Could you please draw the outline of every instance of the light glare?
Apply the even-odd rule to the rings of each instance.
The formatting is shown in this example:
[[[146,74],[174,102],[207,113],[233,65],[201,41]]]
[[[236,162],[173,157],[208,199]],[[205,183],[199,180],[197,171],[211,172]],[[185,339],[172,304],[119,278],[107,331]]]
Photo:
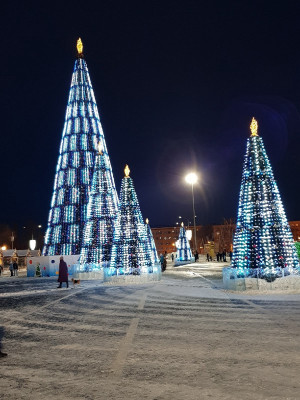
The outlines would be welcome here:
[[[187,183],[192,184],[192,185],[196,183],[198,179],[198,177],[193,171],[191,174],[190,172],[187,176],[186,174],[185,180]]]

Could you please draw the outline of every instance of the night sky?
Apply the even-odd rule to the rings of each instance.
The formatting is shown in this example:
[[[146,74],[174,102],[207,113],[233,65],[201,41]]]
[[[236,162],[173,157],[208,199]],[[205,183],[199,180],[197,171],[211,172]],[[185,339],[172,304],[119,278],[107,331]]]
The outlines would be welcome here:
[[[76,39],[82,37],[85,56],[95,94],[118,192],[119,192],[125,164],[129,165],[144,219],[148,217],[152,227],[174,225],[180,215],[192,219],[192,202],[191,187],[184,182],[185,173],[197,170],[201,179],[195,190],[195,204],[198,224],[219,224],[226,218],[236,218],[244,155],[252,116],[256,117],[289,220],[299,220],[300,192],[299,188],[300,88],[300,4],[296,1],[150,1],[141,1],[22,2],[8,3],[1,11],[1,167],[0,223],[17,228],[27,224],[42,224],[45,229],[51,200],[55,172],[76,51]]]

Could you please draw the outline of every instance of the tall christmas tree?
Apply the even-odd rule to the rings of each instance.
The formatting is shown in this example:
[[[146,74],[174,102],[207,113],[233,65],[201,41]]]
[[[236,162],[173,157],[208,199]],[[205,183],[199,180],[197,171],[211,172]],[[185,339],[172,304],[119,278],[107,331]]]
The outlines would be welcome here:
[[[176,261],[182,262],[180,261],[190,261],[192,258],[192,254],[189,241],[187,238],[186,233],[183,222],[181,225],[178,241],[177,239],[176,246],[177,248]]]
[[[113,238],[114,226],[117,215],[118,207],[118,199],[108,155],[101,143],[96,158],[91,188],[87,211],[87,221],[85,225],[83,237],[83,242],[81,250],[80,263],[83,269],[85,269],[84,265],[91,263],[100,265],[109,261],[110,257]]]
[[[151,264],[151,254],[148,247],[147,234],[145,225],[143,220],[133,182],[129,175],[130,171],[127,164],[124,171],[126,175],[122,180],[118,213],[115,228],[111,257],[110,270],[112,275],[116,273],[119,275],[150,273],[154,271]]]
[[[54,183],[54,187],[48,221],[48,225],[45,238],[45,244],[42,255],[68,255],[80,253],[84,226],[87,219],[87,209],[98,142],[101,142],[107,159],[107,168],[111,170],[106,147],[105,140],[99,117],[97,106],[87,66],[84,59],[81,38],[77,42],[77,50],[78,54],[74,67],[60,148]],[[114,186],[113,179],[111,173],[111,181]]]
[[[270,163],[265,150],[262,138],[258,136],[258,126],[257,122],[253,117],[250,127],[251,131],[251,135],[247,142],[247,148],[245,157],[239,201],[237,224],[234,239],[233,250],[232,267],[244,269],[258,269],[262,275],[274,274],[278,276],[281,275],[281,269],[285,268],[290,272],[296,271],[299,267],[299,262],[291,231],[284,209]]]
[[[152,232],[150,227],[148,218],[146,218],[146,228],[148,247],[150,252],[151,258],[151,263],[152,265],[157,264],[160,262],[158,256],[154,240]]]

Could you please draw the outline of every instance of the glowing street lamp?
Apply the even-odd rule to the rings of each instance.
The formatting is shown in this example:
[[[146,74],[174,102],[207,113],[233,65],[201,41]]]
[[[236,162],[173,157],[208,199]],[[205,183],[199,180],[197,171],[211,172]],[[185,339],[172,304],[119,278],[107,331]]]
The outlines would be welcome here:
[[[194,228],[194,251],[198,250],[197,249],[196,232],[196,224],[195,217],[196,219],[195,213],[194,194],[194,188],[193,190],[194,184],[196,184],[198,180],[198,176],[193,172],[190,173],[185,176],[185,181],[192,186],[192,194],[193,210]]]
[[[29,242],[30,251],[31,249],[32,251],[35,250],[36,246],[36,241],[37,240],[33,239],[33,235],[32,238]]]

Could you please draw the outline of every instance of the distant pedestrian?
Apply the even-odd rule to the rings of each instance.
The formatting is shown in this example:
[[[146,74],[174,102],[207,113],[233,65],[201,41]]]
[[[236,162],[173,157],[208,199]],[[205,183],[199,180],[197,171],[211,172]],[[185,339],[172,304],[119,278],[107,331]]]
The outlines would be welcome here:
[[[163,254],[160,254],[160,261],[162,273],[164,270],[164,268],[163,270],[164,266],[164,258]]]
[[[68,287],[68,270],[67,265],[63,258],[63,256],[60,257],[59,271],[58,282],[60,283],[58,287],[59,288],[61,288],[63,282],[66,282],[67,289]]]
[[[173,263],[174,260],[174,254],[172,252],[171,257]]]
[[[163,266],[162,271],[164,272],[166,270],[167,264],[167,257],[166,259],[167,254],[165,254],[163,261]]]
[[[13,263],[12,260],[9,266],[9,268],[11,275],[10,275],[12,278],[13,274],[13,269],[14,271],[13,267]]]
[[[232,257],[233,255],[232,251],[229,252],[230,262],[232,261]]]
[[[218,251],[216,257],[217,255],[217,262],[219,262],[220,257],[220,253]]]
[[[223,262],[226,262],[226,251],[224,248],[223,255]]]
[[[207,254],[207,261],[209,262],[210,261],[210,257],[208,253]]]
[[[199,258],[199,255],[196,249],[194,256],[195,256],[195,262],[197,262]]]
[[[16,261],[13,263],[13,272],[14,276],[18,276],[18,265]]]

